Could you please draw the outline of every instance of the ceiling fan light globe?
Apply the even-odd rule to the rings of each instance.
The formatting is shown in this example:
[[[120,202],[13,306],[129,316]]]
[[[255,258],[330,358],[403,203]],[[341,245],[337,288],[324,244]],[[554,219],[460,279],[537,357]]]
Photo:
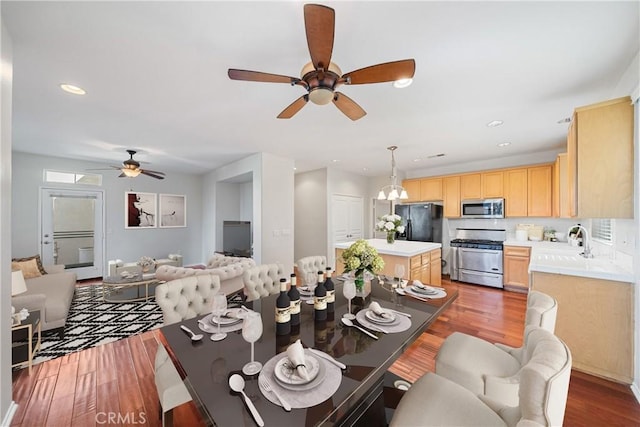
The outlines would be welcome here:
[[[310,72],[315,71],[315,68],[312,62],[308,62],[308,63],[304,65],[300,73],[300,77],[302,78]],[[342,72],[339,66],[332,62],[331,61],[327,70],[332,72],[340,76],[342,75]]]
[[[334,94],[332,90],[325,88],[318,88],[314,89],[309,92],[309,100],[315,104],[320,105],[325,105],[329,103],[333,100]]]
[[[122,171],[125,176],[133,178],[133,177],[137,177],[141,173],[140,169],[135,169],[123,168]]]

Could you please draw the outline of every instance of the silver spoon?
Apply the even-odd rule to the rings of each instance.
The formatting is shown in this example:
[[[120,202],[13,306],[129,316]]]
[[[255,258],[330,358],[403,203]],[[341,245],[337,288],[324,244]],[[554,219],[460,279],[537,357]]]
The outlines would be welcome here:
[[[181,325],[180,328],[187,332],[191,335],[191,340],[195,342],[196,341],[200,341],[203,337],[203,335],[201,334],[195,334],[194,332],[184,325]]]
[[[358,329],[369,336],[377,340],[378,338],[377,336],[362,328],[357,325],[354,324],[350,319],[342,318],[341,317],[342,324],[343,322],[346,326],[353,327],[354,327]]]
[[[245,382],[243,377],[238,374],[233,374],[229,379],[229,384],[231,389],[236,392],[241,393],[250,411],[256,422],[260,427],[264,426],[264,422],[261,417],[254,405],[244,392]]]

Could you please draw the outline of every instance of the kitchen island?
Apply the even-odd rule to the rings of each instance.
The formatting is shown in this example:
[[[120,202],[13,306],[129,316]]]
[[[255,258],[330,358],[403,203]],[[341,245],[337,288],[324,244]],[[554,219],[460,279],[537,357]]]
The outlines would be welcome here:
[[[404,278],[411,280],[420,280],[422,283],[440,286],[441,282],[441,251],[442,245],[439,243],[396,240],[393,244],[389,244],[385,239],[366,239],[367,242],[376,249],[385,262],[384,270],[380,273],[389,276],[395,276],[395,266],[399,264],[404,266]],[[335,245],[336,265],[336,272],[341,275],[345,267],[341,260],[342,252],[355,242],[352,241],[348,242],[338,243]]]

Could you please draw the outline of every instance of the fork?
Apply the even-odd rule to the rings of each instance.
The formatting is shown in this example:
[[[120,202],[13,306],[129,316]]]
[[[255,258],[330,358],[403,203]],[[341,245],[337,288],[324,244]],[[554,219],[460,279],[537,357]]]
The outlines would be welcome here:
[[[266,392],[270,392],[274,394],[276,397],[281,403],[283,407],[287,412],[291,411],[291,407],[282,397],[276,390],[271,387],[271,384],[267,378],[263,376],[259,376],[259,383],[260,387],[264,389]]]

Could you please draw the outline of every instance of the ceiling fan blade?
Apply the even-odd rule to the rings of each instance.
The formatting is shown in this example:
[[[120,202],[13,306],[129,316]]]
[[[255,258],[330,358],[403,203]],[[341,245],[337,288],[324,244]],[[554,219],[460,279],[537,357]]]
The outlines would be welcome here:
[[[333,102],[339,110],[352,120],[354,121],[359,119],[365,116],[366,112],[354,101],[350,98],[340,92],[336,92],[334,97]]]
[[[94,168],[84,169],[88,171],[95,170],[106,170],[121,169],[121,166],[113,166],[111,165],[105,168]]]
[[[140,169],[142,173],[143,172],[150,172],[159,175],[163,175],[164,177],[165,173],[163,172],[150,170],[148,169]]]
[[[228,75],[230,79],[234,80],[253,81],[258,82],[281,83],[285,83],[292,84],[300,80],[298,78],[281,75],[267,73],[254,71],[234,69],[228,69]]]
[[[158,179],[163,179],[166,177],[157,174],[151,171],[141,169],[140,172],[145,175]]]
[[[126,177],[127,177],[124,173],[120,173],[122,174],[118,175],[119,178]]]
[[[415,59],[407,59],[374,65],[360,69],[344,74],[342,78],[348,80],[347,84],[366,84],[395,81],[406,78],[413,78],[415,71]]]
[[[313,4],[306,4],[304,7],[304,14],[306,34],[308,46],[313,65],[316,69],[320,67],[328,69],[330,63],[334,41],[335,17],[335,11],[331,8],[326,6]]]
[[[288,119],[292,117],[305,106],[308,101],[308,94],[306,94],[297,99],[282,111],[277,117],[281,119]]]

